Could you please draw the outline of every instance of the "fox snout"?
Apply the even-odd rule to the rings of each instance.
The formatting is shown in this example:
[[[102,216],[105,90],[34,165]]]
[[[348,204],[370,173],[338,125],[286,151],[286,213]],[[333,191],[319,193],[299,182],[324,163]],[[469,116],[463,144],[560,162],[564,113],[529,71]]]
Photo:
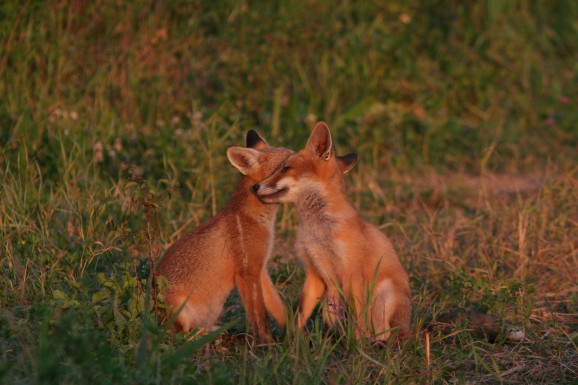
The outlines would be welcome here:
[[[256,194],[261,198],[267,197],[269,195],[274,194],[278,191],[277,190],[274,185],[272,186],[268,184],[260,183],[259,184],[255,184],[253,187]]]
[[[253,188],[258,197],[263,201],[268,203],[279,202],[283,201],[282,199],[289,189],[282,187],[277,184],[260,183],[254,185]]]
[[[252,186],[253,191],[263,202],[270,203],[277,203],[280,201],[276,198],[280,198],[284,193],[283,189],[280,189],[275,186],[271,186],[266,184],[258,183]]]
[[[258,197],[263,198],[275,193],[277,190],[274,186],[272,187],[269,185],[261,182],[254,185],[253,186],[253,191],[255,192]]]

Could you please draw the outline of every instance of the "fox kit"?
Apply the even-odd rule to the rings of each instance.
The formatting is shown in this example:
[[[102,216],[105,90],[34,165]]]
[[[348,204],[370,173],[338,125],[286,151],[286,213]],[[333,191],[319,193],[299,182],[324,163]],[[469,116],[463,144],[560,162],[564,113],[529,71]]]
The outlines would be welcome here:
[[[285,311],[284,304],[274,287],[267,271],[266,265],[272,250],[274,235],[274,222],[278,205],[262,203],[253,190],[254,184],[272,174],[276,166],[294,152],[288,149],[271,147],[252,129],[246,137],[247,148],[231,146],[227,151],[228,159],[242,174],[229,202],[217,215],[180,238],[167,250],[157,267],[156,274],[166,278],[168,285],[165,295],[167,303],[177,315],[176,322],[185,332],[195,328],[212,328],[220,316],[225,300],[236,284],[252,328],[261,341],[268,342],[272,340],[268,325],[266,309],[281,327],[285,325]]]
[[[398,328],[401,336],[406,337],[410,330],[411,298],[408,276],[387,237],[374,226],[362,220],[346,197],[344,180],[341,174],[353,168],[357,160],[356,153],[337,158],[333,151],[330,130],[325,123],[319,121],[314,128],[304,149],[284,160],[274,173],[253,187],[259,196],[266,203],[291,202],[296,204],[300,217],[297,233],[296,248],[307,272],[299,305],[298,327],[303,328],[319,300],[325,297],[324,318],[328,324],[334,323],[336,310],[338,315],[345,306],[345,299],[353,300],[357,325],[356,336],[372,336],[381,340],[389,338],[391,329]]]

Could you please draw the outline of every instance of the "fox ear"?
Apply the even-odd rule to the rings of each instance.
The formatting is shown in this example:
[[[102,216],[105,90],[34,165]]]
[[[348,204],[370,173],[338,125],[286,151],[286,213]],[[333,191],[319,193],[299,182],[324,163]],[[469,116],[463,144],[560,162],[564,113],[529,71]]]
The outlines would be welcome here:
[[[336,158],[338,166],[343,175],[344,174],[351,170],[356,164],[358,159],[358,155],[355,153],[351,153],[341,156],[337,156]]]
[[[315,126],[309,138],[306,146],[314,155],[319,157],[325,160],[329,160],[332,150],[332,140],[330,131],[328,125],[324,122],[318,122]]]
[[[255,131],[250,129],[247,133],[246,138],[246,147],[250,148],[259,149],[263,149],[269,147],[268,143]]]
[[[259,152],[254,149],[234,146],[227,149],[227,156],[232,165],[236,167],[243,175],[247,175],[250,170],[258,163]]]

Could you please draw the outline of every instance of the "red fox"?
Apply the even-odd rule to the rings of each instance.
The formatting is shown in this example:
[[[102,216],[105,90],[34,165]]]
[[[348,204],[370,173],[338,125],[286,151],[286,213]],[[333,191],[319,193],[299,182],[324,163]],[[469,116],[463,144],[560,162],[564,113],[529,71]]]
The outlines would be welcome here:
[[[278,205],[262,203],[253,190],[253,186],[273,173],[277,165],[294,152],[288,149],[271,147],[252,129],[246,136],[246,147],[230,147],[227,151],[228,159],[242,174],[229,202],[216,216],[186,234],[175,242],[165,253],[158,265],[155,274],[166,278],[168,285],[165,295],[166,302],[177,315],[176,322],[185,333],[194,328],[211,329],[218,320],[226,299],[236,284],[253,331],[262,342],[270,342],[272,338],[268,325],[266,310],[281,327],[285,325],[285,307],[268,274],[266,265],[272,251],[274,235],[274,222]]]
[[[351,154],[341,157],[335,157],[330,130],[326,123],[320,122],[315,125],[304,149],[288,157],[279,165],[274,173],[254,186],[258,196],[267,203],[292,202],[296,204],[300,218],[297,233],[296,248],[307,272],[300,300],[298,315],[298,328],[302,329],[320,299],[325,297],[324,318],[328,324],[334,323],[345,307],[345,300],[352,299],[355,310],[356,336],[372,337],[381,340],[387,340],[394,328],[399,329],[399,337],[407,337],[410,331],[411,305],[411,294],[408,276],[387,237],[373,225],[362,220],[347,198],[342,174],[351,169],[357,161],[357,154]]]

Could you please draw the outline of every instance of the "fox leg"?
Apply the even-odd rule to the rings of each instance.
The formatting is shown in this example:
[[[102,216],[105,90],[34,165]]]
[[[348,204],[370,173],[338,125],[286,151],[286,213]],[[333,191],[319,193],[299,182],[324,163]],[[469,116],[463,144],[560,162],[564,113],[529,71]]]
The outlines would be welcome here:
[[[252,329],[261,341],[267,343],[272,341],[272,337],[268,326],[268,322],[262,286],[261,279],[253,274],[238,274],[236,277],[236,284],[246,311],[247,316],[251,324]]]
[[[178,313],[176,319],[176,323],[184,333],[196,328],[202,328],[210,331],[214,326],[220,314],[224,300],[211,303],[193,303],[192,299],[184,292],[173,292],[166,295],[166,301],[173,313]]]
[[[181,330],[186,333],[192,329],[201,326],[201,320],[197,317],[190,304],[187,300],[187,296],[183,295],[167,295],[166,301],[170,308],[173,313],[178,313],[175,321],[178,326],[180,326]]]
[[[325,298],[326,298],[322,313],[325,323],[330,326],[334,326],[339,320],[343,320],[346,313],[346,305],[342,295],[337,287],[335,287],[333,283],[327,286]]]
[[[285,316],[285,305],[274,286],[268,273],[266,269],[263,269],[261,275],[261,284],[265,306],[267,310],[273,317],[276,321],[279,326],[284,327],[286,319]]]
[[[391,280],[387,279],[378,283],[375,288],[369,310],[369,319],[372,324],[375,337],[380,340],[387,340],[391,333],[390,329],[396,325],[392,325],[392,319],[396,311],[397,303],[396,292],[394,284]]]
[[[351,306],[354,306],[355,316],[355,337],[358,339],[362,337],[365,337],[372,332],[371,318],[372,310],[367,304],[368,296],[368,289],[364,281],[361,277],[357,277],[351,281],[350,289],[348,292],[350,300]],[[370,324],[368,329],[368,323]]]
[[[307,267],[306,276],[303,289],[301,295],[298,316],[298,329],[303,329],[306,322],[311,315],[315,307],[326,290],[326,286],[324,282],[311,267]]]

